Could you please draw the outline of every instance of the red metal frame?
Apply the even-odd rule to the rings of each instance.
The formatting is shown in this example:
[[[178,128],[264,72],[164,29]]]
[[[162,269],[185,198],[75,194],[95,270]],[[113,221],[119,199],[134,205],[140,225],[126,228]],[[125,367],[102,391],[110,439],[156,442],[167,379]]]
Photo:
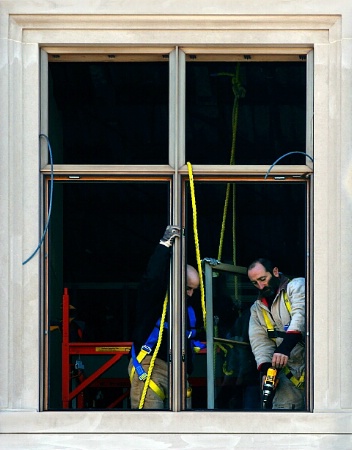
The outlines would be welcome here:
[[[123,355],[129,354],[131,348],[132,342],[69,342],[69,329],[70,319],[69,315],[70,307],[68,288],[64,288],[62,311],[63,309],[62,338],[62,401],[63,409],[70,409],[70,402],[77,397],[77,409],[84,409],[84,391],[88,386],[93,387],[98,385],[103,386],[98,378],[112,366],[120,360]],[[82,372],[78,371],[76,378],[80,383],[72,391],[72,366],[71,355],[112,355],[112,357],[86,378]],[[114,379],[113,383],[110,382],[109,386],[129,388],[129,379]],[[128,390],[114,401],[108,408],[112,408],[128,396]]]

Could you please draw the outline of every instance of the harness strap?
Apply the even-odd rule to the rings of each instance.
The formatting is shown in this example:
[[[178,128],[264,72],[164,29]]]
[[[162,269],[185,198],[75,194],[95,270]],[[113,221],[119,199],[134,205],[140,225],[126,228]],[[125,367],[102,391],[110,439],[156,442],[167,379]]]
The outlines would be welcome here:
[[[286,366],[281,370],[283,370],[287,378],[299,389],[303,389],[304,387],[305,376],[305,372],[303,370],[303,372],[299,379],[293,376],[292,372]]]
[[[275,341],[275,339],[279,337],[284,338],[286,334],[285,332],[279,331],[275,329],[269,318],[268,312],[264,309],[262,310],[264,318],[264,319],[267,329],[268,337],[273,340]],[[286,308],[290,315],[291,316],[292,316],[291,312],[292,310],[291,305],[289,301],[288,296],[286,291],[283,291],[283,296]]]
[[[263,309],[263,314],[267,329],[268,337],[274,341],[279,337],[283,338],[287,335],[285,332],[279,331],[274,328],[269,318],[267,311]],[[304,389],[305,374],[304,370],[299,380],[293,376],[292,372],[286,366],[282,369],[287,377],[298,389]],[[286,308],[290,315],[292,316],[291,312],[292,310],[291,305],[289,301],[288,296],[286,291],[284,291],[283,296]]]
[[[286,291],[285,290],[283,294],[284,298],[284,301],[287,309],[291,317],[292,314],[291,313],[292,310],[291,305],[289,301],[288,296]]]
[[[274,340],[279,337],[281,338],[285,338],[286,334],[286,332],[279,331],[275,329],[271,330],[268,329],[267,332],[269,338]]]
[[[146,349],[142,347],[137,357],[135,353],[134,345],[132,345],[132,353],[133,365],[130,374],[130,380],[131,384],[136,371],[138,377],[141,381],[145,381],[147,378],[147,374],[144,370],[141,363],[145,357],[147,355],[151,352]],[[163,401],[165,398],[165,394],[151,378],[149,381],[149,386]]]
[[[187,311],[188,309],[188,315],[190,326],[190,331],[187,330],[186,332],[188,339],[192,338],[196,336],[196,328],[195,330],[196,322],[196,317],[195,312],[192,306],[188,306]]]
[[[136,372],[140,381],[145,381],[148,375],[141,364],[145,357],[152,352],[159,336],[161,319],[159,319],[144,345],[141,348],[137,356],[136,354],[134,344],[132,344],[131,353],[133,364],[130,375],[130,380],[131,382]],[[202,349],[206,347],[204,344],[191,338],[196,336],[196,331],[195,327],[196,323],[196,316],[193,307],[189,306],[188,309],[188,313],[191,331],[187,331],[188,338],[191,339],[191,345],[194,352],[197,353]],[[163,401],[165,398],[165,394],[151,378],[148,383],[150,387]],[[164,329],[168,329],[168,323],[164,321]]]
[[[192,306],[188,306],[187,311],[188,309],[188,316],[191,330],[187,332],[187,338],[190,339],[191,347],[194,353],[200,353],[198,352],[203,349],[207,346],[201,342],[202,341],[192,339],[196,336],[196,315],[194,310]]]

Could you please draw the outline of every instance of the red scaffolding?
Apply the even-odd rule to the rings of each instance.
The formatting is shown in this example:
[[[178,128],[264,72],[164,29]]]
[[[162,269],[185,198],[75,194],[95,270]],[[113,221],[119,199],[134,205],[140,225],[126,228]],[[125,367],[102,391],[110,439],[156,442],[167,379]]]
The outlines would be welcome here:
[[[132,342],[70,342],[70,334],[69,330],[70,324],[70,305],[68,288],[64,288],[62,311],[63,311],[62,334],[62,403],[63,409],[70,409],[72,400],[76,398],[76,408],[79,409],[85,408],[84,394],[87,387],[115,387],[124,388],[125,392],[113,401],[107,408],[113,408],[129,396],[129,381],[128,377],[111,379],[105,378],[99,379],[105,372],[120,360],[123,355],[129,354]],[[73,376],[73,369],[75,365],[73,362],[73,355],[79,356],[84,355],[112,355],[109,359],[101,365],[92,373],[86,377],[80,367],[76,367],[75,376]],[[75,381],[75,386],[73,386],[73,378]]]

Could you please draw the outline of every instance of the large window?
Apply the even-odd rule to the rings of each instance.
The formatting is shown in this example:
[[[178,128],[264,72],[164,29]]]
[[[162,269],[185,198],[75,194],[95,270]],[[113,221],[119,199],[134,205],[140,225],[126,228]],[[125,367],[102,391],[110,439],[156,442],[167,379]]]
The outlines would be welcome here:
[[[311,104],[307,54],[267,55],[236,54],[235,50],[223,54],[167,49],[90,55],[54,54],[48,48],[48,106],[47,129],[52,148],[54,165],[44,167],[46,193],[50,192],[50,171],[54,175],[52,213],[47,243],[46,290],[46,320],[51,329],[46,344],[45,409],[130,409],[127,370],[133,328],[138,325],[135,309],[137,289],[147,263],[167,224],[176,223],[183,227],[182,237],[175,246],[171,260],[169,320],[170,326],[165,336],[170,346],[170,395],[167,410],[187,410],[183,340],[176,339],[185,333],[185,317],[182,299],[185,288],[185,263],[199,267],[198,245],[201,259],[213,258],[228,266],[245,267],[257,256],[269,256],[287,276],[305,276],[309,285],[310,183],[312,150],[310,142]],[[233,347],[224,341],[240,316],[245,316],[257,295],[244,274],[214,269],[211,293],[205,294],[215,316],[212,359],[205,349],[194,357],[194,370],[189,379],[193,389],[192,409],[248,410],[239,389],[229,392],[224,388]],[[202,293],[201,289],[192,299],[202,319]],[[259,378],[255,366],[247,378],[259,388]],[[307,384],[307,410],[309,406],[309,378]],[[46,195],[46,209],[50,206],[50,195]],[[259,409],[258,403],[248,409]]]

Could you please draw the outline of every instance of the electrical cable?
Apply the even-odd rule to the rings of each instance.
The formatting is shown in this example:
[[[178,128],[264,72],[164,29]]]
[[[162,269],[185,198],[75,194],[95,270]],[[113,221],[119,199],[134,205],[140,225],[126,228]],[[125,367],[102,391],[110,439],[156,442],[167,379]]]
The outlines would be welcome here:
[[[50,198],[49,196],[49,208],[47,222],[44,229],[42,236],[39,242],[37,247],[31,255],[31,256],[26,259],[26,260],[22,262],[22,265],[24,265],[30,261],[36,254],[39,250],[43,242],[49,226],[51,216],[52,204],[54,179],[53,166],[53,162],[52,151],[49,139],[45,134],[40,134],[39,137],[43,137],[46,139],[48,147],[50,157],[51,173]]]
[[[304,152],[297,151],[293,151],[285,154],[278,158],[271,166],[268,170],[265,176],[265,179],[267,179],[267,177],[271,170],[280,160],[289,155],[294,154],[302,154],[309,158],[312,162],[314,162],[313,158],[311,156]]]

